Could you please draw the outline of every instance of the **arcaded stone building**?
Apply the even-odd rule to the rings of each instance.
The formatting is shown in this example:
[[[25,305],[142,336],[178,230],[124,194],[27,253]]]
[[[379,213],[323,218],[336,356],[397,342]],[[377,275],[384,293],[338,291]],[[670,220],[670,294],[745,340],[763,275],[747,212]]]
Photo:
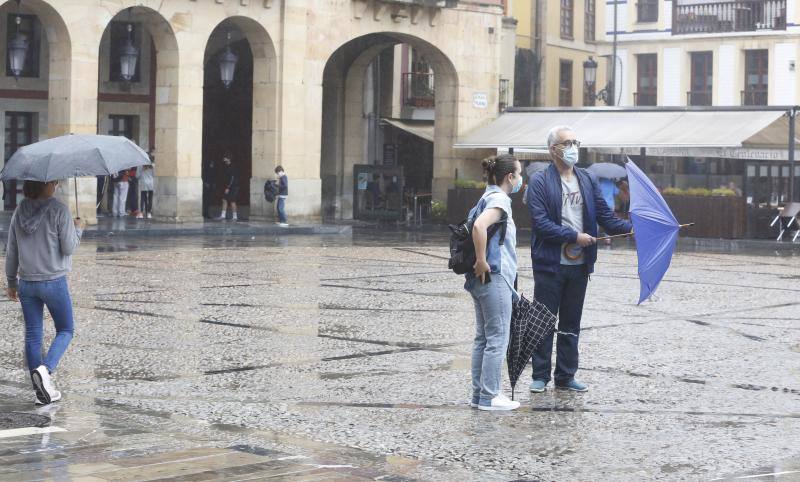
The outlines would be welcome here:
[[[511,63],[501,61],[503,41],[513,40],[513,23],[503,21],[503,6],[498,2],[482,1],[270,0],[153,0],[123,1],[97,0],[13,0],[0,5],[0,45],[7,59],[0,77],[1,132],[7,158],[21,145],[71,132],[125,135],[156,154],[156,216],[180,220],[199,219],[205,205],[216,205],[215,178],[222,153],[231,153],[242,182],[240,204],[248,205],[251,217],[272,217],[272,205],[263,201],[262,186],[277,164],[283,165],[290,177],[289,215],[319,219],[325,209],[339,218],[350,218],[353,199],[353,165],[371,162],[362,119],[368,111],[365,81],[385,88],[371,97],[388,97],[378,116],[391,117],[392,100],[399,92],[390,79],[376,80],[369,68],[380,56],[406,45],[421,56],[435,75],[435,93],[431,105],[433,120],[433,165],[430,183],[434,198],[442,199],[456,175],[477,173],[477,163],[452,147],[457,137],[497,116],[500,78],[510,78]],[[98,181],[94,179],[80,179],[82,213],[93,212]],[[12,71],[11,44],[20,37],[27,41],[24,68]],[[131,45],[136,51],[136,66],[125,79],[122,56]],[[232,77],[223,82],[222,65],[228,48],[236,59]],[[6,184],[6,209],[14,207],[18,188]]]

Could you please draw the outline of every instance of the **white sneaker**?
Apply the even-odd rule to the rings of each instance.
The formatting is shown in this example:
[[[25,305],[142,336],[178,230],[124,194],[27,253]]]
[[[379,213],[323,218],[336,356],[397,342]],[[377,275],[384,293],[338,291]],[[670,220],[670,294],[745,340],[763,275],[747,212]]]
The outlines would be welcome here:
[[[136,216],[136,219],[143,219],[144,217],[142,213],[138,213]]]
[[[238,218],[237,214],[233,214],[232,219],[232,221],[238,221]]]
[[[287,223],[279,223],[279,226],[282,227],[287,227],[290,225]]]
[[[47,367],[43,365],[41,365],[32,372],[31,376],[33,385],[36,392],[37,398],[46,404],[51,403],[57,394],[60,399],[60,394],[53,385]]]
[[[215,219],[219,221],[226,220],[226,214],[224,213],[222,214],[216,218]]]
[[[520,405],[519,402],[510,400],[504,394],[499,394],[491,401],[491,405],[487,406],[480,405],[478,408],[479,410],[490,411],[505,411],[517,409]]]
[[[150,213],[148,213],[146,217],[148,219],[152,219],[152,214]]]
[[[54,395],[51,398],[51,399],[50,403],[56,402],[60,400],[61,400],[62,397],[61,392],[56,390]],[[39,406],[48,405],[50,405],[46,403],[40,399],[38,395],[36,395],[35,400],[35,405]]]

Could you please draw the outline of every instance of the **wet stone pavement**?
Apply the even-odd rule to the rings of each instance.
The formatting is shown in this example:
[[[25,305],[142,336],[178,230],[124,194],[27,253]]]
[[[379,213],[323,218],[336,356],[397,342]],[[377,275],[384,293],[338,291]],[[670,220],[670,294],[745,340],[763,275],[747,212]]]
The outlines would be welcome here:
[[[443,236],[397,232],[357,233],[347,235],[210,237],[90,240],[75,255],[71,284],[76,310],[76,337],[54,377],[65,399],[37,410],[23,367],[23,321],[17,304],[0,301],[0,480],[389,480],[704,480],[759,476],[753,480],[800,480],[800,257],[796,251],[720,253],[696,251],[678,253],[655,302],[636,307],[638,288],[635,253],[626,246],[603,250],[589,289],[584,315],[579,378],[590,386],[589,393],[527,393],[528,368],[516,393],[523,406],[516,412],[490,413],[469,409],[469,361],[474,319],[471,302],[460,279],[446,270],[447,249]],[[521,287],[533,292],[528,249],[520,246]]]

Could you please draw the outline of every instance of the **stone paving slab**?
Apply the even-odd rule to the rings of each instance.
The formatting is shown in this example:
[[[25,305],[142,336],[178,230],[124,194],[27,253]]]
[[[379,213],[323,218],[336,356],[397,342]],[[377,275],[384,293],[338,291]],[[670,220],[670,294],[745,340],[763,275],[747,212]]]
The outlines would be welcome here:
[[[462,281],[445,269],[446,245],[441,237],[416,241],[298,236],[290,243],[274,239],[121,240],[87,241],[75,258],[71,286],[76,303],[77,335],[55,378],[65,395],[51,422],[68,432],[0,441],[0,474],[46,478],[73,471],[74,476],[108,481],[139,463],[150,467],[149,477],[219,480],[274,476],[291,480],[573,480],[712,479],[786,472],[787,481],[796,474],[800,443],[800,329],[797,324],[800,257],[785,254],[678,252],[654,303],[637,306],[636,254],[625,246],[603,249],[588,292],[581,341],[581,378],[591,386],[585,395],[552,391],[536,396],[526,392],[527,369],[516,394],[524,406],[513,413],[486,413],[468,409],[470,353],[474,314]],[[21,349],[22,324],[17,305],[0,301],[0,410],[36,413],[24,374]],[[523,247],[519,248],[522,290],[531,293],[530,262]],[[199,453],[221,455],[193,464],[190,460]]]

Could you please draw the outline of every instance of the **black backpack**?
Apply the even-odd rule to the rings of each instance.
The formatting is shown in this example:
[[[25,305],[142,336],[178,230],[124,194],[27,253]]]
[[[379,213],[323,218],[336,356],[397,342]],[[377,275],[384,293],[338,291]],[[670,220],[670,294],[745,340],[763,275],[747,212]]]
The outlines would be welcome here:
[[[264,195],[265,199],[269,202],[274,202],[279,192],[279,187],[278,189],[277,181],[273,180],[267,180],[264,185]]]
[[[477,259],[474,245],[472,237],[472,229],[475,219],[468,218],[457,224],[452,224],[448,226],[451,231],[450,242],[450,257],[448,263],[448,267],[456,273],[460,275],[472,272]],[[501,247],[504,243],[507,224],[507,215],[504,211],[500,221],[490,226],[487,231],[487,243],[500,230],[499,244]]]

